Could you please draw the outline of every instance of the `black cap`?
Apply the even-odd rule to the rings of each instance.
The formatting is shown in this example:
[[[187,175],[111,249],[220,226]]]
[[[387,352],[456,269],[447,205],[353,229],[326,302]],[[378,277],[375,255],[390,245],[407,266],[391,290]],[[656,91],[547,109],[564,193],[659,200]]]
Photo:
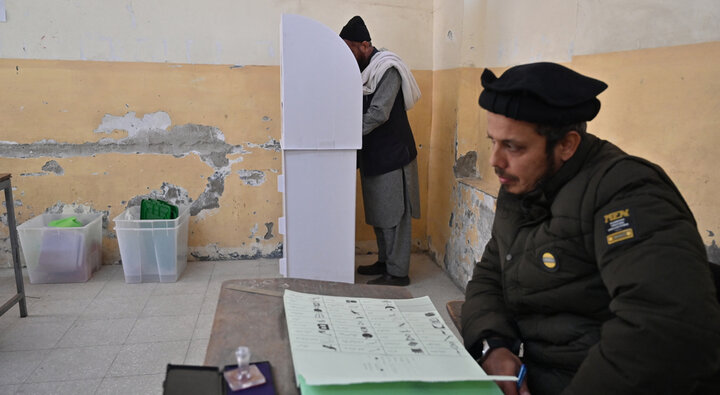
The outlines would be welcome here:
[[[599,80],[585,76],[558,64],[545,62],[515,66],[507,70],[498,79],[492,71],[485,69],[481,77],[481,82],[484,89],[479,98],[479,105],[486,110],[515,119],[539,124],[558,125],[565,125],[592,120],[600,110],[600,101],[595,97],[607,88],[607,84]]]
[[[354,16],[343,28],[340,33],[340,37],[343,39],[356,42],[371,41],[370,35],[368,30],[363,20],[360,16]]]

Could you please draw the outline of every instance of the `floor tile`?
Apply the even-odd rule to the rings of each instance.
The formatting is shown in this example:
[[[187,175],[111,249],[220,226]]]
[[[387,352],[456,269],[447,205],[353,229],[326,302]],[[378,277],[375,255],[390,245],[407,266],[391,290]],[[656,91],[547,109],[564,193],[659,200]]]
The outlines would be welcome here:
[[[78,319],[59,341],[57,347],[67,348],[72,347],[97,346],[102,345],[123,344],[135,324],[136,318],[125,318],[123,319],[116,319],[82,320]]]
[[[206,297],[209,296],[217,298],[219,295],[220,291],[222,287],[222,283],[226,280],[218,281],[220,280],[211,280],[208,285],[208,287],[206,291]]]
[[[12,307],[1,316],[0,317],[0,335],[5,332],[8,328],[17,322],[20,318],[20,312],[18,304],[16,304]],[[11,297],[9,296],[3,297],[0,300],[3,303]]]
[[[18,395],[45,395],[49,394],[58,395],[93,395],[103,379],[97,379],[62,381],[57,381],[41,383],[31,383],[23,384],[16,393]]]
[[[10,327],[4,332],[0,334],[0,351],[29,350],[48,349],[54,347],[60,339],[68,330],[76,319],[76,317],[41,317],[29,316],[19,320]]]
[[[97,282],[108,281],[124,277],[123,276],[123,270],[121,265],[101,265],[100,269],[91,275],[93,276],[87,282]]]
[[[204,298],[204,292],[200,294],[162,295],[151,295],[140,315],[141,317],[160,316],[196,315],[200,313]]]
[[[193,339],[209,339],[214,319],[214,314],[202,314],[198,316],[193,335]]]
[[[139,317],[142,310],[151,296],[150,293],[142,294],[134,296],[113,297],[107,298],[96,297],[79,316],[84,319],[99,318],[111,319],[115,318],[135,318]]]
[[[192,281],[205,278],[209,279],[212,274],[214,270],[215,262],[209,261],[201,261],[197,262],[188,262],[186,268],[181,277],[181,281]]]
[[[257,260],[241,260],[239,261],[220,261],[216,262],[211,280],[220,280],[250,278],[260,278],[260,269]]]
[[[15,384],[22,384],[47,356],[48,352],[43,350],[37,350],[35,351],[22,351],[0,352],[0,385]]]
[[[111,365],[121,348],[121,346],[96,346],[92,347],[70,348],[55,349],[49,352],[48,356],[30,376],[27,381],[29,383],[88,379],[101,378],[106,375]]]
[[[125,345],[118,354],[109,371],[107,376],[133,376],[165,373],[168,363],[177,364],[183,364],[191,341],[177,341],[175,342],[169,342]]]
[[[226,280],[252,278],[279,278],[278,259],[260,259],[214,262],[189,262],[180,279],[174,283],[153,283],[125,284],[122,265],[104,265],[87,283],[55,284],[29,284],[26,271],[24,277],[28,295],[29,317],[19,319],[19,309],[15,306],[0,318],[0,395],[17,393],[28,394],[161,394],[167,363],[203,365],[222,282]],[[415,296],[429,295],[448,326],[454,329],[444,308],[446,301],[463,299],[463,293],[426,254],[413,254],[411,258],[411,285],[406,288]],[[0,269],[0,296],[13,293],[12,269]],[[376,254],[356,255],[356,265],[375,263]],[[375,276],[357,276],[355,281],[362,284]]]
[[[277,259],[260,259],[258,263],[259,268],[259,272],[262,278],[275,278],[280,277],[279,266]]]
[[[83,299],[65,299],[61,298],[57,299],[51,294],[46,294],[41,297],[36,299],[29,299],[28,308],[29,313],[33,316],[77,316],[83,312],[91,302],[93,298]]]
[[[39,297],[50,296],[55,300],[64,299],[71,299],[90,300],[96,296],[101,290],[105,286],[105,282],[99,281],[97,282],[73,283],[43,284],[35,284],[25,283],[25,289],[27,295]]]
[[[208,344],[210,339],[195,339],[190,342],[190,344],[184,363],[186,365],[193,365],[200,366],[204,365],[204,362]]]
[[[138,283],[128,284],[123,281],[107,281],[97,296],[99,298],[103,298],[122,297],[131,296],[150,295],[158,283]]]
[[[139,318],[136,323],[126,341],[127,344],[176,341],[181,340],[191,340],[198,315],[186,315],[184,316],[160,316]]]
[[[162,384],[165,378],[165,374],[150,375],[119,377],[106,377],[101,383],[96,393],[98,395],[124,395],[131,394],[154,395],[161,395],[163,392]]]
[[[159,283],[155,288],[152,293],[153,296],[158,295],[172,295],[195,294],[205,294],[210,277],[208,273],[207,278],[185,279],[172,283]]]
[[[200,311],[200,315],[214,314],[216,310],[219,296],[219,288],[216,295],[215,292],[209,293],[211,294],[206,293],[205,297],[204,297],[202,306]]]

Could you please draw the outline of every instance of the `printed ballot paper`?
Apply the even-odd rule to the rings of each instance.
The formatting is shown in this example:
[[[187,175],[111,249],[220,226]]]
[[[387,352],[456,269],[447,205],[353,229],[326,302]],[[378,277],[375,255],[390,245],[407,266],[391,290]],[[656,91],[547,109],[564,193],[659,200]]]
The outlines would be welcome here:
[[[394,382],[445,382],[501,380],[517,380],[511,376],[489,376],[481,369],[446,325],[428,297],[409,299],[380,299],[326,296],[302,293],[286,290],[284,294],[284,303],[290,343],[296,378],[308,385],[321,385]]]

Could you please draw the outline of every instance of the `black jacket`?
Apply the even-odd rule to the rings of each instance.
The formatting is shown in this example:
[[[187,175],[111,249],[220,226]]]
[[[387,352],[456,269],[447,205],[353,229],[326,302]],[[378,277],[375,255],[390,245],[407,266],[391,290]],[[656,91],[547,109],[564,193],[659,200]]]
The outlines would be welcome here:
[[[706,251],[689,208],[672,182],[659,167],[639,158],[629,156],[608,142],[586,134],[574,156],[548,181],[531,193],[520,197],[500,191],[491,238],[467,288],[462,314],[463,335],[466,347],[476,354],[482,338],[497,336],[521,340],[524,344],[524,362],[528,367],[528,383],[532,394],[686,394],[698,390],[698,384],[720,373],[720,311],[707,260]]]

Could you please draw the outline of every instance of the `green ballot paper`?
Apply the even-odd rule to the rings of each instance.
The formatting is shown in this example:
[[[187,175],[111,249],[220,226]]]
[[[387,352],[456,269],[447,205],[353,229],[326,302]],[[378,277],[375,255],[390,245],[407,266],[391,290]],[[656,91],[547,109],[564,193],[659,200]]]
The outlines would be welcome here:
[[[178,207],[169,203],[160,200],[152,199],[144,199],[141,201],[140,220],[163,220],[174,219],[178,217]]]
[[[54,227],[82,227],[84,226],[80,221],[76,220],[78,219],[74,216],[66,218],[50,221],[47,226]]]

